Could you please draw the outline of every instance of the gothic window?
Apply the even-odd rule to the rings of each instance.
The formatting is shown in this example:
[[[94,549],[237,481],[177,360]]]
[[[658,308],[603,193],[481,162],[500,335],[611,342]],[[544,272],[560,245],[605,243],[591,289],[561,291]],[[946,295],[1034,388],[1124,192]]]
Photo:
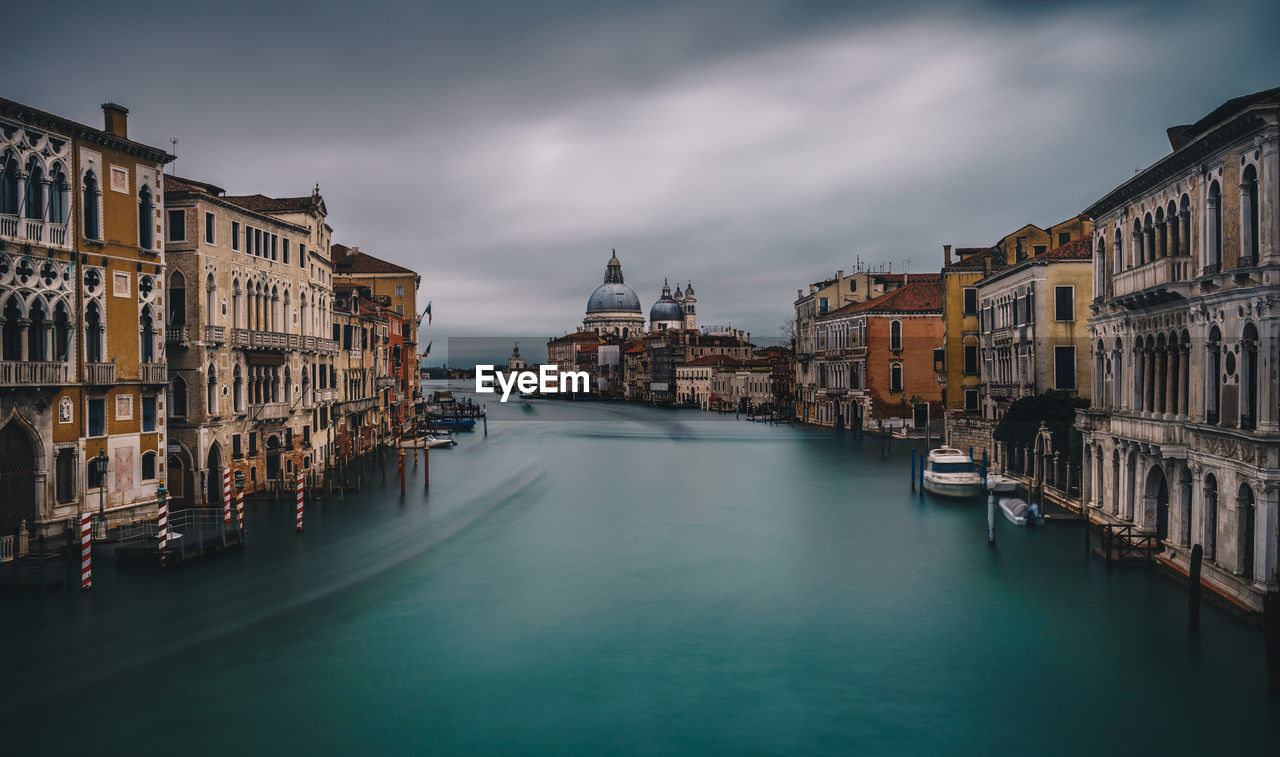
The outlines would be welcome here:
[[[47,321],[43,302],[37,299],[32,304],[28,317],[29,321],[28,330],[28,340],[27,360],[37,362],[45,360],[46,335],[45,322]]]
[[[211,362],[207,370],[207,383],[206,412],[211,415],[217,414],[218,408],[218,387],[216,367]]]
[[[1217,483],[1214,474],[1210,473],[1206,475],[1204,486],[1204,531],[1203,538],[1204,558],[1211,561],[1216,558],[1216,553],[1218,510],[1218,498]]]
[[[172,416],[184,418],[187,414],[188,403],[187,386],[185,381],[180,375],[175,375],[170,385],[168,404],[169,411]]]
[[[1113,251],[1114,265],[1114,271],[1118,273],[1124,270],[1123,249],[1123,236],[1121,230],[1117,227],[1114,237]]]
[[[217,306],[216,285],[212,274],[209,274],[206,279],[205,313],[204,318],[205,323],[212,324],[215,320]]]
[[[155,334],[154,321],[150,304],[143,307],[139,320],[140,332],[140,362],[145,363],[153,363],[155,356]]]
[[[87,171],[83,179],[81,213],[83,221],[83,233],[86,239],[100,239],[100,220],[98,202],[98,185],[96,177],[93,171]]]
[[[141,480],[153,480],[157,478],[156,461],[156,454],[153,450],[142,453],[141,460]]]
[[[49,199],[49,210],[48,217],[51,222],[61,224],[67,222],[68,184],[66,175],[60,166],[55,168],[50,184]]]
[[[44,174],[43,170],[33,157],[29,162],[27,167],[28,175],[25,185],[24,212],[25,217],[33,219],[43,219],[44,205]]]
[[[1244,327],[1241,349],[1242,362],[1240,379],[1241,383],[1239,400],[1240,428],[1250,431],[1256,427],[1259,395],[1258,386],[1259,373],[1258,368],[1258,331],[1253,323],[1249,323]]]
[[[70,320],[65,302],[59,302],[55,308],[53,336],[54,340],[54,349],[53,360],[58,361],[65,361],[69,360]]]
[[[1215,181],[1209,186],[1206,208],[1207,249],[1204,270],[1206,274],[1216,273],[1221,269],[1222,255],[1221,204],[1221,195],[1219,183]]]
[[[138,216],[138,241],[139,247],[150,250],[154,247],[154,207],[151,189],[144,185],[139,193]]]
[[[234,369],[233,374],[233,385],[232,387],[234,412],[243,412],[244,406],[244,384],[240,366],[237,364]]]
[[[1247,483],[1242,483],[1238,491],[1237,500],[1237,511],[1240,522],[1240,536],[1238,572],[1246,581],[1251,581],[1254,574],[1254,544],[1256,524],[1256,511],[1254,494],[1252,488]]]
[[[1258,262],[1260,225],[1259,202],[1259,186],[1256,168],[1251,164],[1244,169],[1241,185],[1241,221],[1242,225],[1240,266],[1254,265]]]
[[[103,363],[103,325],[99,307],[96,302],[90,302],[86,309],[85,326],[85,360],[89,363]]]
[[[18,164],[11,153],[5,155],[4,161],[0,168],[2,172],[0,179],[0,213],[11,215],[17,215],[19,206],[19,183],[18,179],[19,169]]]
[[[895,351],[902,351],[902,325],[900,321],[895,320],[890,323],[890,350]]]
[[[1206,402],[1206,422],[1211,423],[1218,423],[1220,415],[1220,406],[1222,382],[1221,357],[1221,334],[1216,324],[1210,331],[1209,340],[1206,346],[1206,372],[1205,379],[1207,383]]]

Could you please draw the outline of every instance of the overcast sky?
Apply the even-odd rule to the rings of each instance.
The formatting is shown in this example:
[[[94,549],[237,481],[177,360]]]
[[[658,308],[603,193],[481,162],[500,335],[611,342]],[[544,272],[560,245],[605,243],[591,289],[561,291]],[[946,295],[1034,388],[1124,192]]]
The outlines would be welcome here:
[[[101,101],[114,100],[131,108],[130,137],[165,148],[177,136],[177,174],[213,182],[236,194],[300,195],[319,181],[337,240],[421,271],[420,299],[434,301],[433,363],[450,337],[563,333],[576,327],[613,247],[647,312],[664,279],[696,284],[700,320],[775,336],[799,288],[856,263],[937,270],[943,244],[986,245],[1026,222],[1046,225],[1071,216],[1168,150],[1165,128],[1197,119],[1229,97],[1280,85],[1280,3],[892,3],[879,6],[838,2],[472,2],[271,5],[267,3],[133,6],[117,3],[16,4],[6,9],[5,96],[98,126]]]

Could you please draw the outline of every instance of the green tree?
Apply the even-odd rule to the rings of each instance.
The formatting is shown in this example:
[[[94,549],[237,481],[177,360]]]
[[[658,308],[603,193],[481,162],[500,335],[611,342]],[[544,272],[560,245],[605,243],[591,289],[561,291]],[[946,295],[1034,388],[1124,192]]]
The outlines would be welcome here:
[[[1012,403],[993,433],[995,439],[1015,447],[1033,447],[1036,435],[1042,422],[1052,434],[1054,450],[1068,455],[1071,464],[1079,464],[1082,457],[1082,442],[1079,432],[1073,427],[1077,409],[1088,407],[1088,402],[1062,391],[1052,390],[1042,394],[1019,399]]]

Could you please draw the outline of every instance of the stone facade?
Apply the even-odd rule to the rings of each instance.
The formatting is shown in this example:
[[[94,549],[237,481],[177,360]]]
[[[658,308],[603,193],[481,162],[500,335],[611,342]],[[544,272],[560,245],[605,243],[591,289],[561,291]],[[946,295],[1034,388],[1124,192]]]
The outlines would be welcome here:
[[[1280,258],[1280,89],[1231,100],[1193,125],[1169,129],[1173,152],[1106,195],[1087,211],[1096,221],[1093,316],[1090,320],[1094,404],[1076,423],[1084,438],[1084,497],[1099,522],[1129,524],[1157,536],[1162,546],[1161,559],[1185,571],[1193,545],[1204,548],[1203,582],[1249,609],[1258,610],[1264,592],[1277,589],[1277,499],[1280,494],[1280,426],[1277,414]]]

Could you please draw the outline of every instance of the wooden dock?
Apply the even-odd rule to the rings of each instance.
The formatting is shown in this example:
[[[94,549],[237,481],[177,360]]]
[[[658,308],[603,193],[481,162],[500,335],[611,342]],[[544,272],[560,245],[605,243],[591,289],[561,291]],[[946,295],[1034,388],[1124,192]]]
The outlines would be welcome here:
[[[243,535],[234,522],[224,523],[222,510],[218,508],[196,508],[172,513],[169,519],[169,537],[164,551],[159,548],[156,522],[138,523],[128,529],[123,529],[114,551],[116,562],[121,565],[148,567],[171,567],[187,561],[208,557],[224,551],[243,548]]]

